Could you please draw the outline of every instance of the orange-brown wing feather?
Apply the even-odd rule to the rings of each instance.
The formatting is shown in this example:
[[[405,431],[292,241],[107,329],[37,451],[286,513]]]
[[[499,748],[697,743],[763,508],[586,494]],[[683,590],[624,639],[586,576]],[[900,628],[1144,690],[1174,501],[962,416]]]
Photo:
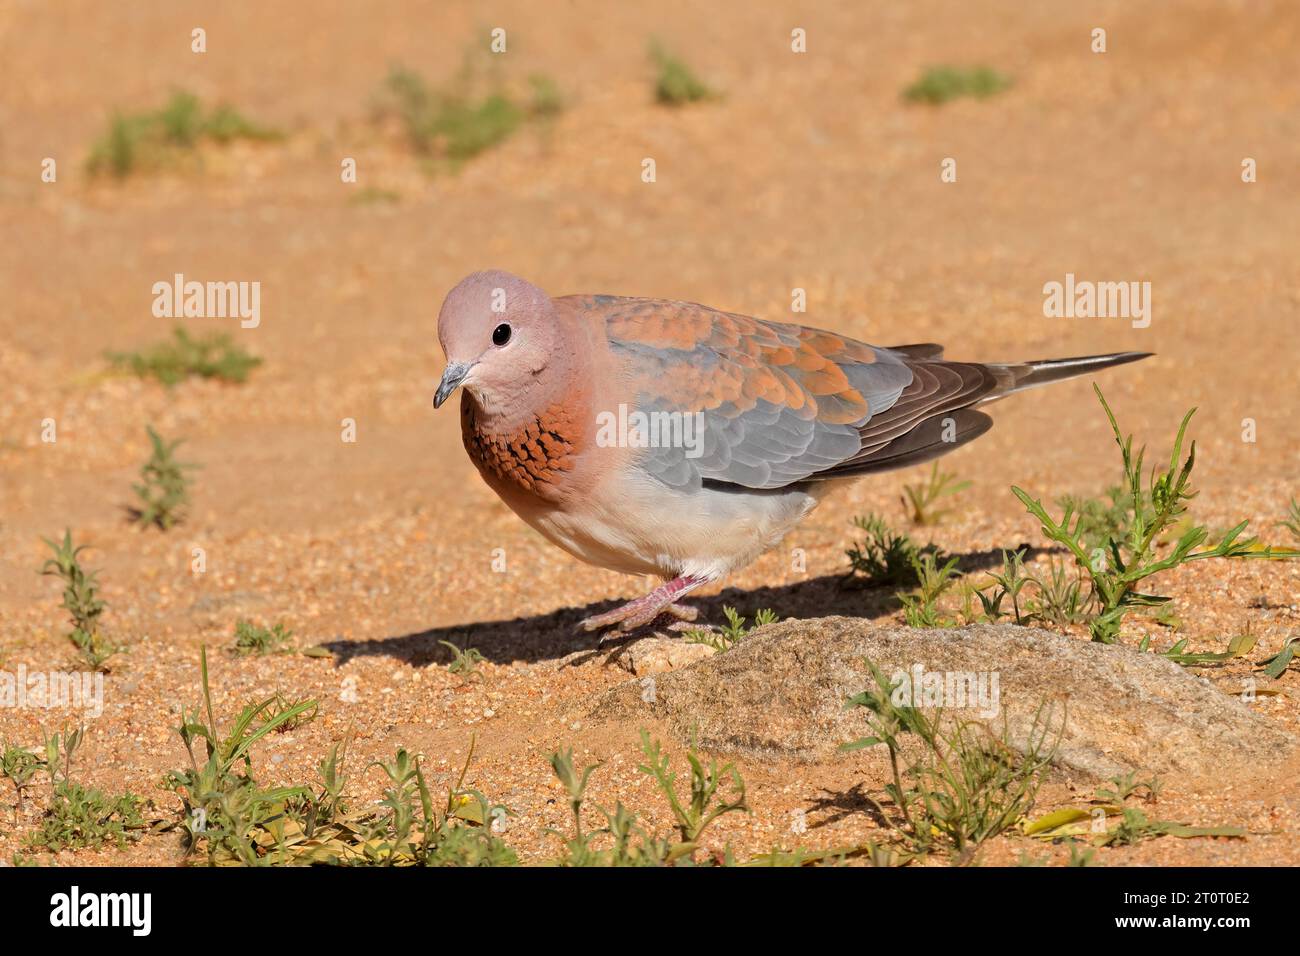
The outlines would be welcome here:
[[[674,486],[697,485],[705,479],[756,488],[778,488],[807,479],[847,461],[862,451],[861,427],[891,408],[915,377],[902,356],[833,333],[718,311],[692,303],[596,296],[584,297],[572,304],[601,314],[611,347],[630,376],[637,411],[693,415],[701,427],[696,445],[648,448],[640,464],[653,475]]]

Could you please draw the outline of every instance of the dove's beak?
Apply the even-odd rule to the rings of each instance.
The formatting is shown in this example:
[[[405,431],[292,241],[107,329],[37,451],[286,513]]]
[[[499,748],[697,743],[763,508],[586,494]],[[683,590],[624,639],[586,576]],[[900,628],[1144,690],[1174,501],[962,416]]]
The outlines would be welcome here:
[[[434,396],[433,401],[434,408],[439,408],[447,399],[463,382],[473,367],[472,363],[450,362],[446,369]]]

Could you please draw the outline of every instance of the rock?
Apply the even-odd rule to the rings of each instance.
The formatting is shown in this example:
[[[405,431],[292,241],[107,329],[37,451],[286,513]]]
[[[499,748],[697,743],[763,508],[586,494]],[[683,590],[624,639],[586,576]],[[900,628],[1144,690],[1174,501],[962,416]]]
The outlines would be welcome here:
[[[631,642],[618,652],[613,660],[637,677],[670,672],[715,655],[717,650],[708,644],[690,642],[678,637],[653,636]]]
[[[1162,774],[1223,775],[1229,767],[1278,763],[1291,750],[1291,738],[1268,720],[1167,659],[1115,645],[1101,645],[1040,630],[1006,625],[982,625],[958,629],[920,630],[843,616],[810,620],[791,620],[761,628],[729,650],[656,678],[656,693],[648,701],[635,681],[610,690],[591,710],[592,718],[632,721],[661,718],[685,740],[695,727],[699,745],[707,750],[751,756],[817,761],[837,758],[839,745],[868,733],[862,709],[844,710],[844,700],[869,686],[868,657],[889,677],[920,665],[925,672],[974,673],[997,704],[996,714],[947,702],[948,714],[985,723],[999,733],[1005,724],[1010,742],[1024,751],[1036,713],[1048,701],[1065,723],[1055,763],[1101,779],[1132,771]],[[670,661],[673,653],[657,646],[645,652]]]

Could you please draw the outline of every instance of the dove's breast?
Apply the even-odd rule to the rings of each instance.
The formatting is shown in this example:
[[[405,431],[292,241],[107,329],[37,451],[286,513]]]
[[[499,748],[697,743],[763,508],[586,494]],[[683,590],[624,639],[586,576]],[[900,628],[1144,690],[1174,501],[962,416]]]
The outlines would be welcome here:
[[[520,506],[506,499],[518,515],[555,544],[587,563],[625,573],[652,574],[668,579],[685,574],[708,580],[720,578],[751,563],[762,553],[774,547],[814,508],[827,483],[821,483],[810,490],[790,488],[767,491],[706,486],[687,492],[639,474],[624,474],[620,480],[602,483],[557,507],[533,499]]]

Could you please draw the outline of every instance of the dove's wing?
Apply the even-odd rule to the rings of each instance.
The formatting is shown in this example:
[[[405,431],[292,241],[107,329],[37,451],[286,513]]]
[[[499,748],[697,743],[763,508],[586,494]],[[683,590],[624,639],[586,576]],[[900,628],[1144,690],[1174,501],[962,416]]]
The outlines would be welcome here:
[[[999,387],[997,370],[975,364],[938,362],[935,346],[911,347],[912,354],[872,346],[825,331],[717,311],[698,304],[646,299],[597,296],[567,298],[577,308],[594,311],[602,318],[614,357],[627,371],[637,411],[698,415],[702,440],[693,448],[682,442],[646,449],[640,467],[672,487],[697,487],[705,481],[769,490],[812,479],[844,476],[906,464],[943,453],[987,430],[989,419],[968,409],[955,414],[951,436],[929,427],[908,443],[908,433],[937,414],[966,407]]]

